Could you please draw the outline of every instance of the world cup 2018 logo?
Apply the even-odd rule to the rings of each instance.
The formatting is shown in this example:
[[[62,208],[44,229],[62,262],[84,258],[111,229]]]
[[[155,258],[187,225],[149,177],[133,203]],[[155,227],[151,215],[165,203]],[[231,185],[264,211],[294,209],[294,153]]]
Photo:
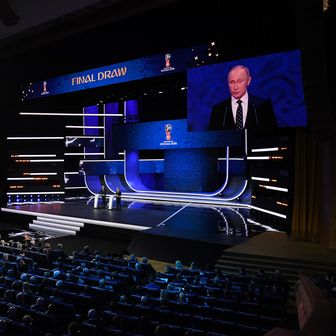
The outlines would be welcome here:
[[[171,136],[172,126],[171,124],[166,124],[165,126],[166,140],[169,141],[171,140]]]
[[[166,53],[164,56],[165,66],[162,70],[161,68],[161,72],[172,71],[176,70],[175,69],[172,65],[172,55],[170,53]]]
[[[49,91],[47,89],[47,81],[43,81],[43,92],[42,90],[41,95],[45,95],[49,94]]]
[[[165,67],[171,67],[171,54],[167,53],[165,56]]]

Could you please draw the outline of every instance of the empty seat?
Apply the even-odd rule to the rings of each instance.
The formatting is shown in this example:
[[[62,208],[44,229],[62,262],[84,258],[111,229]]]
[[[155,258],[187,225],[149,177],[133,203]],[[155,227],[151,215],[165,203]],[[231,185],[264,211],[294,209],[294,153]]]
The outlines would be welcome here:
[[[261,336],[263,335],[263,331],[257,327],[248,326],[240,324],[238,324],[236,328],[236,336]]]
[[[209,332],[208,331],[207,336],[229,336],[221,333],[212,332]]]
[[[236,319],[238,324],[241,324],[250,326],[259,327],[259,322],[258,315],[256,314],[247,313],[238,311],[236,313]]]
[[[267,316],[271,317],[282,318],[284,314],[284,310],[282,306],[264,305],[262,305],[261,310],[261,314]]]
[[[197,316],[197,315],[192,317],[192,326],[196,329],[207,331],[211,330],[213,326],[213,322],[211,318],[202,316]]]
[[[183,335],[188,336],[206,336],[207,334],[208,333],[204,331],[191,328],[185,328],[185,334]]]
[[[259,314],[261,305],[257,303],[248,301],[241,301],[238,305],[237,309],[240,311],[250,313]]]
[[[234,333],[235,329],[235,322],[233,322],[222,320],[217,320],[217,318],[214,322],[214,331],[218,333],[224,334],[231,335]]]
[[[219,299],[215,300],[214,305],[216,307],[224,308],[234,310],[236,309],[237,301],[236,299],[228,299],[222,298],[224,299]]]
[[[274,328],[275,327],[282,327],[283,325],[283,320],[279,318],[277,318],[266,316],[260,316],[260,325],[262,329],[270,330]]]
[[[214,307],[211,309],[212,313],[212,317],[216,319],[228,321],[234,322],[236,318],[235,316],[235,312],[233,310],[229,309]]]
[[[163,333],[163,335],[167,335],[182,336],[184,333],[183,328],[181,326],[170,324],[160,324],[167,333]],[[161,334],[159,333],[154,335],[156,335],[156,336]]]

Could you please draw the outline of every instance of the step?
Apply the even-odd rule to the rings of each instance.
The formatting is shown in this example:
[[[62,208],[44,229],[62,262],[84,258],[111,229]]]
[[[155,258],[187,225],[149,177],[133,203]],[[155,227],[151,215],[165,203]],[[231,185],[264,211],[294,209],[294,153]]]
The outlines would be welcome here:
[[[249,265],[257,268],[262,266],[265,270],[268,269],[281,269],[289,273],[294,271],[299,273],[299,271],[309,273],[324,273],[331,270],[336,270],[336,268],[328,267],[328,265],[321,265],[320,263],[316,264],[312,262],[308,264],[295,261],[289,262],[280,262],[276,259],[272,260],[272,261],[261,258],[255,259],[257,258],[249,258],[226,256],[221,256],[217,262],[220,264],[231,263],[239,264],[245,266]]]
[[[282,265],[275,262],[271,265],[267,264],[262,263],[264,262],[254,263],[249,260],[224,260],[220,259],[217,261],[217,265],[221,266],[226,265],[236,265],[248,267],[258,270],[257,269],[261,267],[266,271],[274,273],[273,272],[277,269],[281,269],[284,273],[289,274],[298,274],[298,272],[305,272],[314,271],[314,273],[316,273],[315,269],[313,267],[309,268],[299,267],[302,265],[294,265],[291,267],[285,267]]]
[[[223,257],[243,258],[246,259],[253,259],[266,261],[267,260],[271,262],[283,263],[298,264],[304,264],[308,265],[315,264],[311,260],[301,259],[294,259],[282,257],[261,255],[255,254],[249,254],[236,252],[232,252],[225,250],[224,249],[222,256]],[[319,262],[321,261],[316,262],[316,264],[320,266],[320,267],[331,268],[336,270],[336,259],[334,263],[328,262]]]
[[[220,265],[216,264],[215,267],[221,269],[225,273],[229,273],[234,275],[238,275],[239,271],[239,267],[232,266],[224,267]],[[299,278],[299,274],[288,274],[284,272],[283,273],[281,269],[281,273],[289,282],[296,283],[296,282]],[[247,273],[253,276],[256,274],[256,270],[255,269],[251,269],[247,267],[246,268]],[[275,273],[273,272],[269,272],[265,271],[265,274],[269,276],[271,276]]]
[[[29,226],[30,229],[36,230],[44,232],[51,232],[60,233],[68,235],[76,235],[76,231],[70,230],[61,229],[57,228],[44,226],[38,225],[37,225],[30,223]]]
[[[298,264],[289,264],[279,263],[275,260],[272,262],[260,260],[251,259],[237,258],[224,258],[220,257],[217,261],[219,263],[233,263],[240,266],[250,265],[256,267],[258,267],[262,266],[265,268],[272,269],[274,270],[278,268],[287,269],[288,271],[292,271],[293,269],[297,270],[297,268]]]
[[[80,231],[80,227],[67,225],[62,224],[58,224],[47,221],[35,220],[34,219],[32,224],[34,224],[44,226],[52,228],[56,228],[68,230]]]
[[[43,216],[37,216],[37,220],[42,221],[54,223],[58,224],[62,224],[70,226],[80,227],[84,227],[84,222],[78,222],[66,220],[56,219]]]

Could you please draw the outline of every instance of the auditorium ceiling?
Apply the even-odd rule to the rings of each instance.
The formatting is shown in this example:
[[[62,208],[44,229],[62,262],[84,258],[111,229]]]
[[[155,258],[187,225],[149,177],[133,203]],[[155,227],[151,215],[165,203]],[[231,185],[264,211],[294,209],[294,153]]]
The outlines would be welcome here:
[[[59,0],[55,1],[35,0],[0,0],[0,50],[2,55],[19,51],[19,52],[51,41],[60,39],[71,35],[80,33],[93,28],[132,16],[141,14],[153,9],[173,3],[179,0],[72,0]]]

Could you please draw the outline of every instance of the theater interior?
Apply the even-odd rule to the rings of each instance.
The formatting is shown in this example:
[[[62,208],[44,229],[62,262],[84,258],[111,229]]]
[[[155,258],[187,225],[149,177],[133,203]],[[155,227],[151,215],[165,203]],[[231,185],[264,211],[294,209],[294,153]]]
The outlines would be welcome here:
[[[336,194],[336,122],[334,48],[335,0],[233,1],[209,0],[205,3],[186,0],[60,0],[56,2],[0,0],[0,106],[2,118],[0,131],[0,335],[105,335],[150,336],[154,335],[245,336],[336,335]],[[231,112],[238,125],[229,78],[232,69],[242,68],[249,78],[247,95],[243,96],[243,129],[224,126]],[[262,127],[264,116],[255,98],[269,100],[277,126]],[[221,125],[209,127],[215,109],[225,105]],[[253,127],[246,122],[252,114],[257,119]],[[117,187],[121,193],[121,206],[119,210]]]

